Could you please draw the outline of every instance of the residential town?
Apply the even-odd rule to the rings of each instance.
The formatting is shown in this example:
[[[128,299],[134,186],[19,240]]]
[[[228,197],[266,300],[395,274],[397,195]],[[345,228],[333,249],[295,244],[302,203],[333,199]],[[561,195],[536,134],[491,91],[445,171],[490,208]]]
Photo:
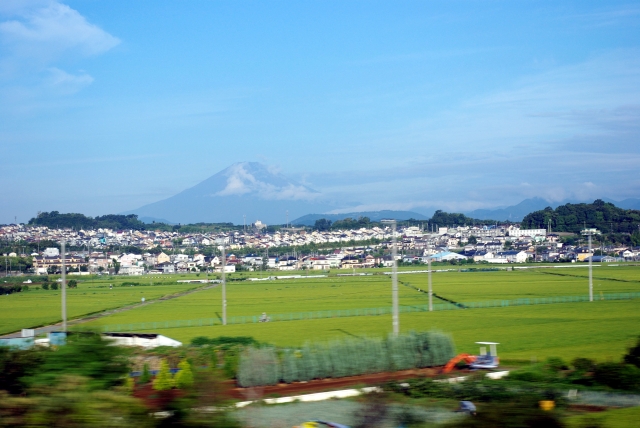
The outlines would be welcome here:
[[[115,230],[105,229],[89,230],[53,229],[38,226],[10,225],[0,227],[0,242],[5,242],[13,251],[3,255],[10,257],[29,257],[32,261],[31,274],[59,273],[62,263],[62,255],[57,247],[40,247],[39,242],[65,242],[68,249],[64,263],[69,272],[78,274],[105,273],[125,275],[141,275],[147,273],[165,274],[180,272],[221,272],[224,252],[224,272],[268,270],[317,270],[389,267],[394,265],[390,256],[394,230],[389,226],[354,230],[315,231],[302,228],[286,228],[273,233],[266,233],[263,223],[257,222],[251,228],[227,233],[201,234],[160,231]],[[586,261],[603,262],[634,260],[640,259],[640,248],[615,247],[595,239],[590,253],[584,238],[575,245],[564,243],[562,237],[545,229],[520,229],[516,224],[488,226],[440,227],[435,232],[416,226],[398,227],[396,234],[398,261],[403,264],[423,264],[429,261],[456,264],[481,263],[499,264],[533,262],[582,262]],[[35,249],[27,254],[26,248]]]

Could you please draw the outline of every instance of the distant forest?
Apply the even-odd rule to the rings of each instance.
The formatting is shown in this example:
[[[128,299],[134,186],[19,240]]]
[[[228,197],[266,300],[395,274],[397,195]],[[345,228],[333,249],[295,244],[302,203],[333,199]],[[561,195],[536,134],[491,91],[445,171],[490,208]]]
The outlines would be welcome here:
[[[111,214],[92,218],[78,213],[72,213],[62,214],[56,211],[50,212],[40,212],[36,217],[29,220],[28,224],[35,226],[45,226],[51,228],[95,229],[100,228],[106,228],[119,230],[123,229],[138,230],[144,230],[146,225],[138,219],[136,214],[126,215],[117,215]]]
[[[137,214],[121,215],[110,214],[102,216],[92,217],[77,213],[70,213],[62,214],[57,211],[50,212],[40,212],[36,217],[29,220],[28,224],[34,226],[45,226],[53,229],[58,228],[69,228],[77,230],[82,229],[92,229],[105,228],[115,230],[149,230],[178,231],[186,233],[196,233],[215,232],[227,230],[235,230],[243,226],[235,226],[231,223],[199,223],[188,225],[170,225],[163,223],[155,223],[148,224],[139,220]]]
[[[400,226],[423,226],[426,230],[432,227],[449,227],[479,225],[492,225],[497,222],[493,220],[482,220],[474,219],[458,213],[447,213],[438,209],[434,214],[430,220],[418,220],[412,219],[396,222]],[[386,225],[381,222],[373,222],[367,217],[360,217],[356,219],[348,218],[341,220],[332,221],[324,218],[315,221],[314,229],[321,231],[358,229],[363,227],[367,228],[376,226],[383,227]]]
[[[600,232],[610,234],[639,234],[640,210],[627,210],[619,208],[612,204],[599,199],[590,204],[568,204],[557,207],[555,210],[550,207],[531,213],[524,217],[521,224],[522,228],[547,228],[550,222],[552,230],[558,232],[567,232],[578,233],[585,228],[597,228]]]
[[[550,207],[528,214],[521,223],[521,228],[547,228],[550,221],[552,231],[578,233],[585,227],[596,228],[608,235],[618,234],[627,236],[632,235],[640,242],[640,211],[622,209],[601,200],[597,200],[590,204],[568,204],[560,206],[554,210]],[[117,230],[152,230],[175,231],[186,233],[208,233],[233,230],[242,230],[243,226],[230,223],[201,223],[185,225],[169,225],[162,223],[144,224],[135,214],[125,215],[109,215],[90,217],[76,213],[62,214],[56,211],[39,213],[36,217],[31,219],[27,224],[58,228],[88,229],[107,228]],[[399,226],[423,226],[425,230],[437,227],[484,225],[493,225],[497,221],[474,219],[459,213],[449,213],[439,210],[428,220],[419,220],[411,219],[397,222]],[[333,222],[326,219],[320,219],[316,221],[313,229],[321,231],[358,229],[385,225],[379,222],[373,222],[367,217],[360,217],[356,219],[348,218]],[[272,233],[282,227],[275,225],[268,227],[267,231]]]

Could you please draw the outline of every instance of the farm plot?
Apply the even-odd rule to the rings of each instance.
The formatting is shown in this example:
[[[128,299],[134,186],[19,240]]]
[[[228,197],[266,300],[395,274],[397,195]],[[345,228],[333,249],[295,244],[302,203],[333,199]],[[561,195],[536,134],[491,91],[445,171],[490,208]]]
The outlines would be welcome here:
[[[504,359],[541,360],[551,356],[557,356],[570,360],[577,357],[587,357],[602,361],[618,359],[635,341],[640,332],[640,300],[625,301],[598,301],[590,303],[575,303],[548,305],[401,314],[400,327],[403,332],[435,329],[452,335],[458,352],[477,353],[476,341],[495,341],[501,343],[498,354]],[[204,327],[160,329],[156,331],[186,343],[196,336],[252,336],[258,340],[282,346],[300,346],[309,341],[322,341],[344,337],[385,336],[391,331],[391,315],[340,318]]]
[[[516,358],[526,358],[556,355],[572,358],[579,355],[586,355],[600,359],[605,355],[618,356],[639,332],[636,326],[640,324],[640,300],[625,301],[598,301],[591,303],[576,303],[484,309],[460,309],[442,312],[401,314],[401,328],[405,331],[412,330],[423,331],[433,328],[452,333],[462,351],[476,352],[474,341],[481,340],[504,342],[500,355]],[[337,277],[255,282],[232,282],[227,285],[228,316],[257,316],[263,312],[275,314],[330,310],[354,310],[360,308],[391,307],[391,280],[385,276]],[[434,292],[461,302],[573,295],[586,295],[588,282],[581,277],[552,275],[531,270],[521,271],[471,272],[446,272],[433,275]],[[390,314],[376,316],[365,316],[221,326],[180,328],[158,329],[171,337],[185,341],[197,336],[245,335],[280,345],[300,345],[308,340],[321,340],[348,335],[381,335],[390,332]],[[221,313],[221,290],[216,288],[110,316],[90,323],[94,325],[108,325],[173,320],[215,319],[218,324]],[[427,295],[409,286],[399,285],[401,306],[423,306],[428,302]],[[608,292],[640,292],[640,283],[603,280]],[[399,275],[400,281],[426,290],[427,274]],[[640,269],[625,273],[632,277]]]
[[[69,319],[76,317],[140,302],[142,297],[148,300],[195,288],[201,284],[191,284],[177,285],[174,280],[172,285],[136,286],[121,286],[122,282],[131,282],[130,279],[109,280],[81,282],[76,289],[67,289],[67,310]],[[17,330],[54,323],[61,320],[61,290],[43,290],[32,286],[29,291],[0,296],[0,334],[9,333]],[[113,284],[113,289],[109,288],[109,284]]]
[[[389,308],[391,304],[391,291],[389,276],[376,275],[363,277],[339,277],[247,282],[231,282],[227,284],[227,317],[256,317],[265,312],[270,315],[343,310],[353,310],[367,308]],[[558,296],[587,295],[587,284],[583,278],[567,276],[549,275],[534,271],[498,271],[494,272],[441,272],[433,275],[433,287],[436,294],[455,301],[465,302],[489,301],[498,299],[539,298]],[[221,290],[217,288],[200,292],[169,301],[104,318],[96,323],[102,325],[109,324],[153,322],[180,320],[212,319],[218,323],[221,317]],[[428,303],[428,295],[417,290],[427,290],[427,274],[410,275],[399,275],[399,287],[400,305],[409,308],[421,308]],[[640,284],[615,281],[600,281],[595,286],[596,292],[603,289],[607,292],[640,292]],[[434,299],[435,304],[443,301]]]

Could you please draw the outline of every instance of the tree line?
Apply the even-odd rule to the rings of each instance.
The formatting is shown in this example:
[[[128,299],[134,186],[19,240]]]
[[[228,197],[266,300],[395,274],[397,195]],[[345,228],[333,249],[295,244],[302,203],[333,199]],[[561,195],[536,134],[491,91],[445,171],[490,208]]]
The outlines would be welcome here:
[[[580,233],[583,228],[596,228],[606,234],[638,234],[640,223],[640,210],[627,210],[619,208],[612,204],[599,199],[590,204],[583,203],[577,204],[566,204],[558,207],[554,210],[550,207],[526,215],[521,224],[521,228],[546,228],[550,225],[553,231],[562,232]]]
[[[119,230],[123,229],[138,230],[145,230],[146,224],[138,219],[137,214],[123,215],[110,214],[96,217],[91,217],[78,213],[70,213],[62,214],[57,211],[39,212],[37,216],[29,220],[28,224],[35,226],[45,226],[52,229],[61,228],[84,229],[94,229],[103,228]]]

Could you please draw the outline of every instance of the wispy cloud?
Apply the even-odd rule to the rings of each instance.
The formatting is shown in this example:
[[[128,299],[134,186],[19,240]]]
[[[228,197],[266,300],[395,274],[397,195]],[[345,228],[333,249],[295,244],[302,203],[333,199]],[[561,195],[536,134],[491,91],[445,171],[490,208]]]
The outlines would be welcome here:
[[[119,44],[120,40],[89,21],[77,11],[66,5],[54,0],[43,1],[5,2],[0,8],[0,44],[0,83],[6,90],[20,86],[24,92],[45,94],[66,95],[74,93],[92,83],[94,79],[85,71],[73,73],[63,70],[56,64],[63,59],[74,59],[92,56],[104,53]]]
[[[275,176],[279,179],[277,184],[266,182],[261,180],[245,168],[245,163],[237,163],[228,168],[227,180],[225,188],[215,193],[215,196],[229,196],[251,194],[263,199],[270,200],[312,200],[318,197],[319,193],[301,185],[289,181],[280,175],[278,168],[273,166],[267,167],[267,171]]]
[[[68,6],[55,1],[47,2],[32,2],[32,7],[26,7],[14,10],[12,19],[7,20],[0,23],[0,35],[2,42],[12,50],[14,55],[22,57],[36,57],[50,61],[65,53],[70,51],[74,54],[87,55],[95,55],[105,52],[120,43],[119,39],[111,35],[95,25],[90,23],[77,11]]]

